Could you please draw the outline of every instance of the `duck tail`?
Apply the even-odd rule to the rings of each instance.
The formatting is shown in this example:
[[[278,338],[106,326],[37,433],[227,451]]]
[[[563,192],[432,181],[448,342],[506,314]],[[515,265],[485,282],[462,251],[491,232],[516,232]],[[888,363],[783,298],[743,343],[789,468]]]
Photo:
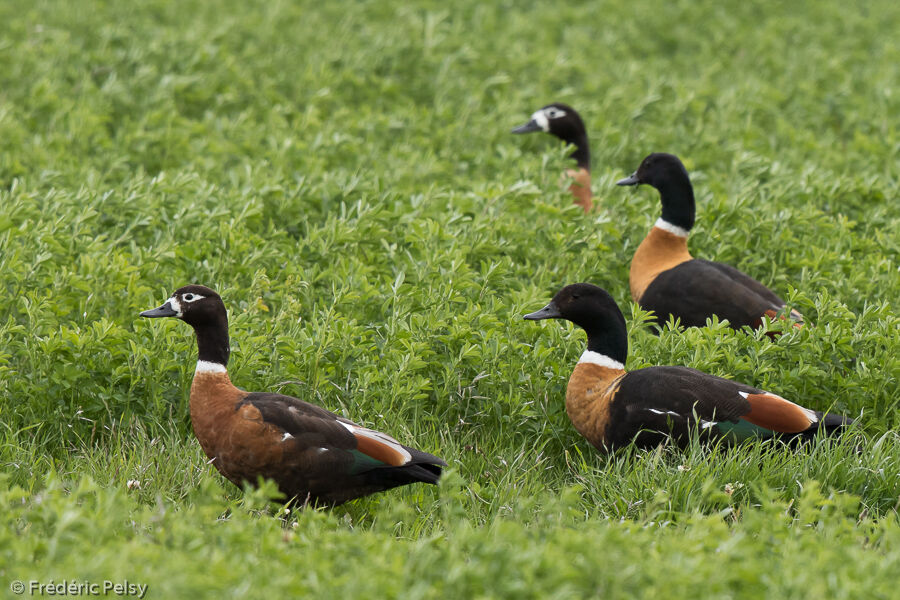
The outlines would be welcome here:
[[[824,413],[819,411],[815,411],[818,421],[807,430],[803,432],[804,437],[813,438],[820,429],[825,435],[840,435],[847,428],[855,422],[852,418],[832,413]]]

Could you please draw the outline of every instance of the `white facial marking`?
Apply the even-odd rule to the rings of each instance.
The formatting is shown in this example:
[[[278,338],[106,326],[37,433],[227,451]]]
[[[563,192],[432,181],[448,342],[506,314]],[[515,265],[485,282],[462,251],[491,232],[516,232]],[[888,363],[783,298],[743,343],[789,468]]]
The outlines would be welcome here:
[[[531,117],[535,122],[540,127],[542,131],[547,132],[549,131],[549,122],[543,110],[537,110]]]
[[[602,367],[619,370],[624,370],[625,368],[623,364],[605,355],[586,349],[579,359],[578,364],[585,363],[595,364]]]
[[[205,298],[205,296],[198,294],[191,293],[187,293],[182,295],[182,299],[186,302],[191,303]]]
[[[542,111],[548,119],[553,119],[560,118],[566,115],[566,113],[564,110],[554,107],[549,107],[542,110]]]
[[[658,228],[673,234],[679,237],[687,238],[689,234],[689,231],[683,228],[670,223],[661,218],[660,218],[655,222],[654,227]]]
[[[219,363],[208,361],[198,360],[196,368],[195,373],[226,373],[227,371],[226,366]]]
[[[174,311],[175,311],[178,318],[182,318],[183,314],[180,303],[173,295],[167,302]]]
[[[294,436],[287,432],[286,431],[283,435],[281,442],[282,441],[283,442],[294,438]]]

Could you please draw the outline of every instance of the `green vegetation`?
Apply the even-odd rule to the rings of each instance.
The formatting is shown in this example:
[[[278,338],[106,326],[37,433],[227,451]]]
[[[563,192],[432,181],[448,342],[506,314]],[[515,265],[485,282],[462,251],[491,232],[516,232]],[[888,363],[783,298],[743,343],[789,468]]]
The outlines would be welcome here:
[[[123,580],[150,584],[148,597],[364,597],[719,598],[894,597],[900,564],[900,340],[899,47],[900,7],[885,0],[866,3],[632,2],[555,6],[548,4],[329,2],[54,2],[15,0],[0,4],[0,407],[0,590],[15,580]],[[452,465],[440,487],[413,486],[364,499],[332,511],[295,511],[279,517],[262,490],[244,494],[217,476],[192,437],[186,404],[196,350],[189,326],[136,318],[191,281],[217,287],[231,311],[234,383],[250,390],[279,390],[314,402],[440,455]],[[769,389],[809,406],[854,415],[862,427],[850,437],[797,451],[769,442],[741,448],[666,448],[601,457],[572,429],[563,407],[564,384],[585,340],[571,325],[523,323],[519,316],[541,307],[560,286],[577,280],[601,284],[621,303],[631,330],[630,368],[679,363]],[[652,335],[628,295],[627,264],[660,209],[655,191],[614,188],[651,150],[677,153],[692,173],[699,202],[694,254],[731,263],[771,286],[802,311],[811,326],[769,340],[722,326]],[[574,104],[592,136],[597,212],[585,218],[559,182],[566,152],[548,136],[512,137],[509,129],[552,99]]]

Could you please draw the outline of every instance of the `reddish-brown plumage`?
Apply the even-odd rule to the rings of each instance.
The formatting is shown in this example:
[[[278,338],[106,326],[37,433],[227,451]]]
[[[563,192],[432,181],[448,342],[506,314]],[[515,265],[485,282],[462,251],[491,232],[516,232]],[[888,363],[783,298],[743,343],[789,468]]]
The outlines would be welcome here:
[[[781,433],[797,433],[808,430],[814,423],[810,417],[810,411],[774,394],[762,393],[749,394],[745,397],[750,404],[750,411],[742,416],[742,418],[758,426]]]
[[[591,190],[591,177],[590,172],[591,164],[589,144],[585,126],[579,114],[571,107],[562,103],[552,103],[536,111],[528,123],[513,129],[513,133],[524,133],[543,131],[555,136],[574,148],[571,157],[576,163],[576,168],[566,170],[562,177],[571,181],[568,188],[574,198],[573,203],[581,207],[586,214],[593,206]]]
[[[673,366],[654,366],[626,372],[624,367],[627,356],[627,331],[624,317],[616,304],[606,291],[590,284],[567,285],[542,309],[524,317],[529,320],[566,319],[583,328],[587,334],[587,349],[574,369],[569,381],[566,394],[566,411],[575,428],[599,450],[606,451],[632,444],[648,448],[671,439],[683,444],[699,433],[703,439],[723,439],[730,442],[777,437],[808,440],[820,433],[836,433],[851,423],[851,419],[807,409],[767,391],[685,367]]]
[[[284,447],[282,440],[284,432],[275,426],[265,422],[259,410],[251,404],[238,405],[248,394],[234,386],[226,373],[197,373],[192,383],[190,395],[190,410],[193,430],[205,454],[222,475],[237,485],[241,485],[244,480],[255,484],[257,476],[270,477],[283,467]]]
[[[181,288],[161,307],[141,313],[145,317],[178,317],[193,326],[197,337],[199,361],[191,388],[190,409],[193,430],[204,452],[220,473],[235,484],[256,483],[259,478],[273,479],[287,498],[316,504],[335,505],[369,494],[416,482],[436,483],[446,462],[432,455],[403,445],[389,436],[360,426],[319,407],[285,395],[245,392],[231,383],[225,368],[230,354],[226,311],[221,299],[212,289],[195,285]]]
[[[568,169],[565,174],[573,180],[568,189],[572,194],[574,198],[574,204],[581,206],[586,214],[589,212],[593,206],[591,188],[591,176],[589,171],[583,167],[578,169]]]
[[[709,318],[718,317],[737,330],[745,326],[760,327],[764,315],[773,316],[785,306],[785,302],[767,287],[735,268],[722,263],[693,258],[687,248],[687,236],[695,222],[695,200],[692,186],[686,170],[678,158],[669,154],[655,153],[646,157],[636,172],[616,183],[621,185],[649,184],[659,190],[663,213],[635,254],[631,266],[630,283],[632,296],[642,309],[655,313],[657,325],[662,325],[670,318],[679,319],[682,326],[704,326]],[[791,311],[791,319],[803,320],[799,313]]]
[[[357,449],[367,455],[386,464],[393,466],[401,466],[406,463],[407,458],[394,448],[380,441],[366,435],[358,433],[353,433],[357,443]]]
[[[687,247],[687,238],[674,234],[654,226],[649,233],[638,247],[631,262],[629,282],[633,299],[639,302],[649,284],[661,273],[692,259]]]
[[[794,319],[802,319],[802,316],[795,310],[791,310],[789,314],[779,313],[774,310],[769,309],[761,316],[750,324],[754,328],[760,328],[763,324],[763,317],[768,317],[771,321],[792,319],[792,328],[803,328],[803,322]],[[771,330],[766,332],[766,334],[773,342],[780,334],[780,332]]]
[[[579,363],[575,367],[569,379],[566,394],[566,412],[577,431],[596,447],[601,449],[606,443],[606,432],[609,420],[610,406],[618,389],[618,383],[625,374],[624,370],[610,368],[589,363]]]

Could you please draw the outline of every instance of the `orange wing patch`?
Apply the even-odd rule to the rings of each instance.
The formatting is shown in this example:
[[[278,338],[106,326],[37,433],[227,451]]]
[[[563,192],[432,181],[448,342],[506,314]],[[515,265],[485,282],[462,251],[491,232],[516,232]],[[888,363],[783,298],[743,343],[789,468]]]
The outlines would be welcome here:
[[[750,412],[740,417],[753,424],[779,433],[798,433],[806,430],[818,420],[814,412],[773,394],[764,393],[760,394],[747,394],[740,392],[748,401],[751,406]]]
[[[357,440],[357,450],[375,459],[392,466],[401,466],[408,463],[411,459],[410,454],[397,442],[391,438],[375,431],[355,427],[351,432]]]
[[[792,326],[795,328],[802,328],[804,324],[802,320],[802,315],[797,311],[792,309],[789,315],[781,314],[772,309],[770,309],[765,311],[763,315],[754,321],[753,326],[755,329],[761,327],[763,323],[763,316],[767,317],[773,321],[777,319],[785,320],[789,318],[793,320]],[[776,331],[768,331],[767,334],[773,341],[781,334]]]

